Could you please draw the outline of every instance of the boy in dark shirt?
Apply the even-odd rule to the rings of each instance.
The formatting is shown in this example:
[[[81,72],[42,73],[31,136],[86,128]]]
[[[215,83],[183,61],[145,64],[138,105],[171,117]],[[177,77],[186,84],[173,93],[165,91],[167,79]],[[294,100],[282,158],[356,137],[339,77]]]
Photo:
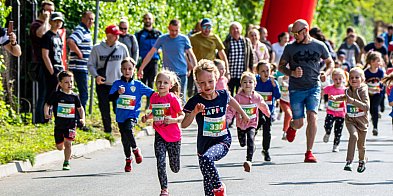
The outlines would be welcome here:
[[[44,106],[44,110],[45,118],[48,119],[52,117],[49,111],[51,106],[55,117],[55,123],[54,134],[57,150],[64,150],[64,154],[65,158],[63,165],[63,170],[70,170],[69,160],[71,155],[71,151],[72,141],[74,141],[76,133],[76,129],[77,119],[75,113],[75,109],[77,109],[80,115],[80,119],[79,120],[81,124],[85,125],[85,113],[80,101],[79,96],[72,91],[74,79],[72,73],[68,71],[63,71],[58,74],[58,78],[59,90],[53,93]]]

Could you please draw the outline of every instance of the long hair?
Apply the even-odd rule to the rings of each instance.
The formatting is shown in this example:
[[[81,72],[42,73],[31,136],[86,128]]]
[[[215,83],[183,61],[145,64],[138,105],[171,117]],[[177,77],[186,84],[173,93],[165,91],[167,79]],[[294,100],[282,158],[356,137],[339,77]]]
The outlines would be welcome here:
[[[161,75],[163,75],[169,78],[172,85],[172,88],[168,89],[170,90],[168,91],[173,93],[178,97],[180,97],[181,87],[179,80],[179,79],[175,73],[171,71],[164,69],[157,74],[155,78],[155,81],[157,81],[157,78]]]
[[[332,78],[333,78],[334,75],[341,75],[343,77],[344,81],[344,85],[347,85],[348,84],[349,76],[348,72],[346,72],[341,68],[334,68],[331,74]]]
[[[391,73],[390,74],[385,76],[382,80],[382,83],[386,85],[387,87],[393,84],[393,72]]]

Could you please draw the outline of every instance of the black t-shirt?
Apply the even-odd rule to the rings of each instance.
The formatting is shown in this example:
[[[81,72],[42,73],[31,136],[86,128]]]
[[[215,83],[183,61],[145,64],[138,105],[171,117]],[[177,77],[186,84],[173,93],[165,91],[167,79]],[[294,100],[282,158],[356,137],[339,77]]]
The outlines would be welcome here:
[[[381,48],[377,49],[374,44],[375,43],[371,43],[367,44],[364,48],[365,51],[367,52],[371,50],[376,51],[381,53],[382,55],[383,56],[388,54],[388,52],[387,48],[383,45]]]
[[[81,107],[81,103],[79,98],[77,94],[73,93],[69,94],[67,94],[61,91],[55,91],[51,96],[47,103],[48,104],[53,106],[53,111],[55,119],[55,129],[70,129],[75,128],[76,115],[76,110]]]
[[[63,44],[60,36],[58,33],[54,33],[50,30],[43,35],[41,42],[42,43],[41,45],[43,49],[45,49],[49,50],[49,57],[54,68],[58,69],[56,70],[61,70],[63,69],[62,62],[62,50]]]
[[[231,143],[231,136],[229,131],[227,127],[226,118],[226,114],[227,104],[229,103],[230,97],[226,90],[216,90],[218,95],[215,99],[211,100],[207,100],[203,98],[200,94],[198,94],[189,99],[184,107],[183,111],[187,113],[191,113],[199,102],[205,106],[204,111],[197,114],[196,117],[196,121],[198,125],[197,150],[199,154],[203,154],[212,146],[221,143],[225,143],[229,147]]]

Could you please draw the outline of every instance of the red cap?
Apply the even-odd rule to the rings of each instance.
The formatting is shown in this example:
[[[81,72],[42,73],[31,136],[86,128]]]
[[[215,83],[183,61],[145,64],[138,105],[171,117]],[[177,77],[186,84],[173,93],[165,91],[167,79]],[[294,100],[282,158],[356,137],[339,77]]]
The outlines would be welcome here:
[[[106,34],[110,34],[117,35],[122,34],[122,33],[116,25],[110,25],[106,27],[105,32]]]

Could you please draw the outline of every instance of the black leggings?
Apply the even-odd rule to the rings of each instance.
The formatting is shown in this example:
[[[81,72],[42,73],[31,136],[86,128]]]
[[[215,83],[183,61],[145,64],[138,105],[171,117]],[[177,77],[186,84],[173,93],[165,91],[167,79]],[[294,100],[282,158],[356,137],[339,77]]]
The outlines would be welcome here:
[[[252,162],[253,155],[255,151],[256,147],[254,143],[255,141],[255,137],[257,133],[256,129],[252,127],[250,127],[245,130],[241,130],[240,128],[237,128],[238,139],[241,147],[244,147],[247,143],[247,151],[246,160]]]
[[[259,116],[257,130],[259,130],[262,126],[263,131],[263,135],[262,144],[263,150],[267,151],[270,149],[271,135],[271,118],[270,118],[265,115],[259,110]]]
[[[370,113],[372,118],[373,128],[376,129],[378,128],[378,116],[379,108],[382,98],[382,94],[376,94],[372,95],[369,95],[370,101]]]
[[[324,126],[326,134],[330,135],[334,123],[334,140],[333,144],[335,145],[339,145],[340,144],[340,140],[342,133],[344,122],[344,118],[340,117],[334,117],[333,115],[329,114],[328,113],[325,119],[325,124]]]
[[[168,151],[169,160],[169,164],[171,169],[174,173],[178,173],[180,169],[180,153],[181,141],[175,142],[166,142],[156,131],[155,136],[155,142],[154,144],[155,154],[157,161],[157,166],[158,176],[161,187],[161,189],[166,189],[168,186],[166,168],[166,152]]]
[[[131,148],[135,148],[134,149],[137,147],[134,135],[133,134],[133,128],[137,120],[129,118],[131,119],[128,119],[124,122],[122,123],[118,122],[119,130],[121,134],[121,139],[123,147],[123,148],[126,158],[131,158]]]

